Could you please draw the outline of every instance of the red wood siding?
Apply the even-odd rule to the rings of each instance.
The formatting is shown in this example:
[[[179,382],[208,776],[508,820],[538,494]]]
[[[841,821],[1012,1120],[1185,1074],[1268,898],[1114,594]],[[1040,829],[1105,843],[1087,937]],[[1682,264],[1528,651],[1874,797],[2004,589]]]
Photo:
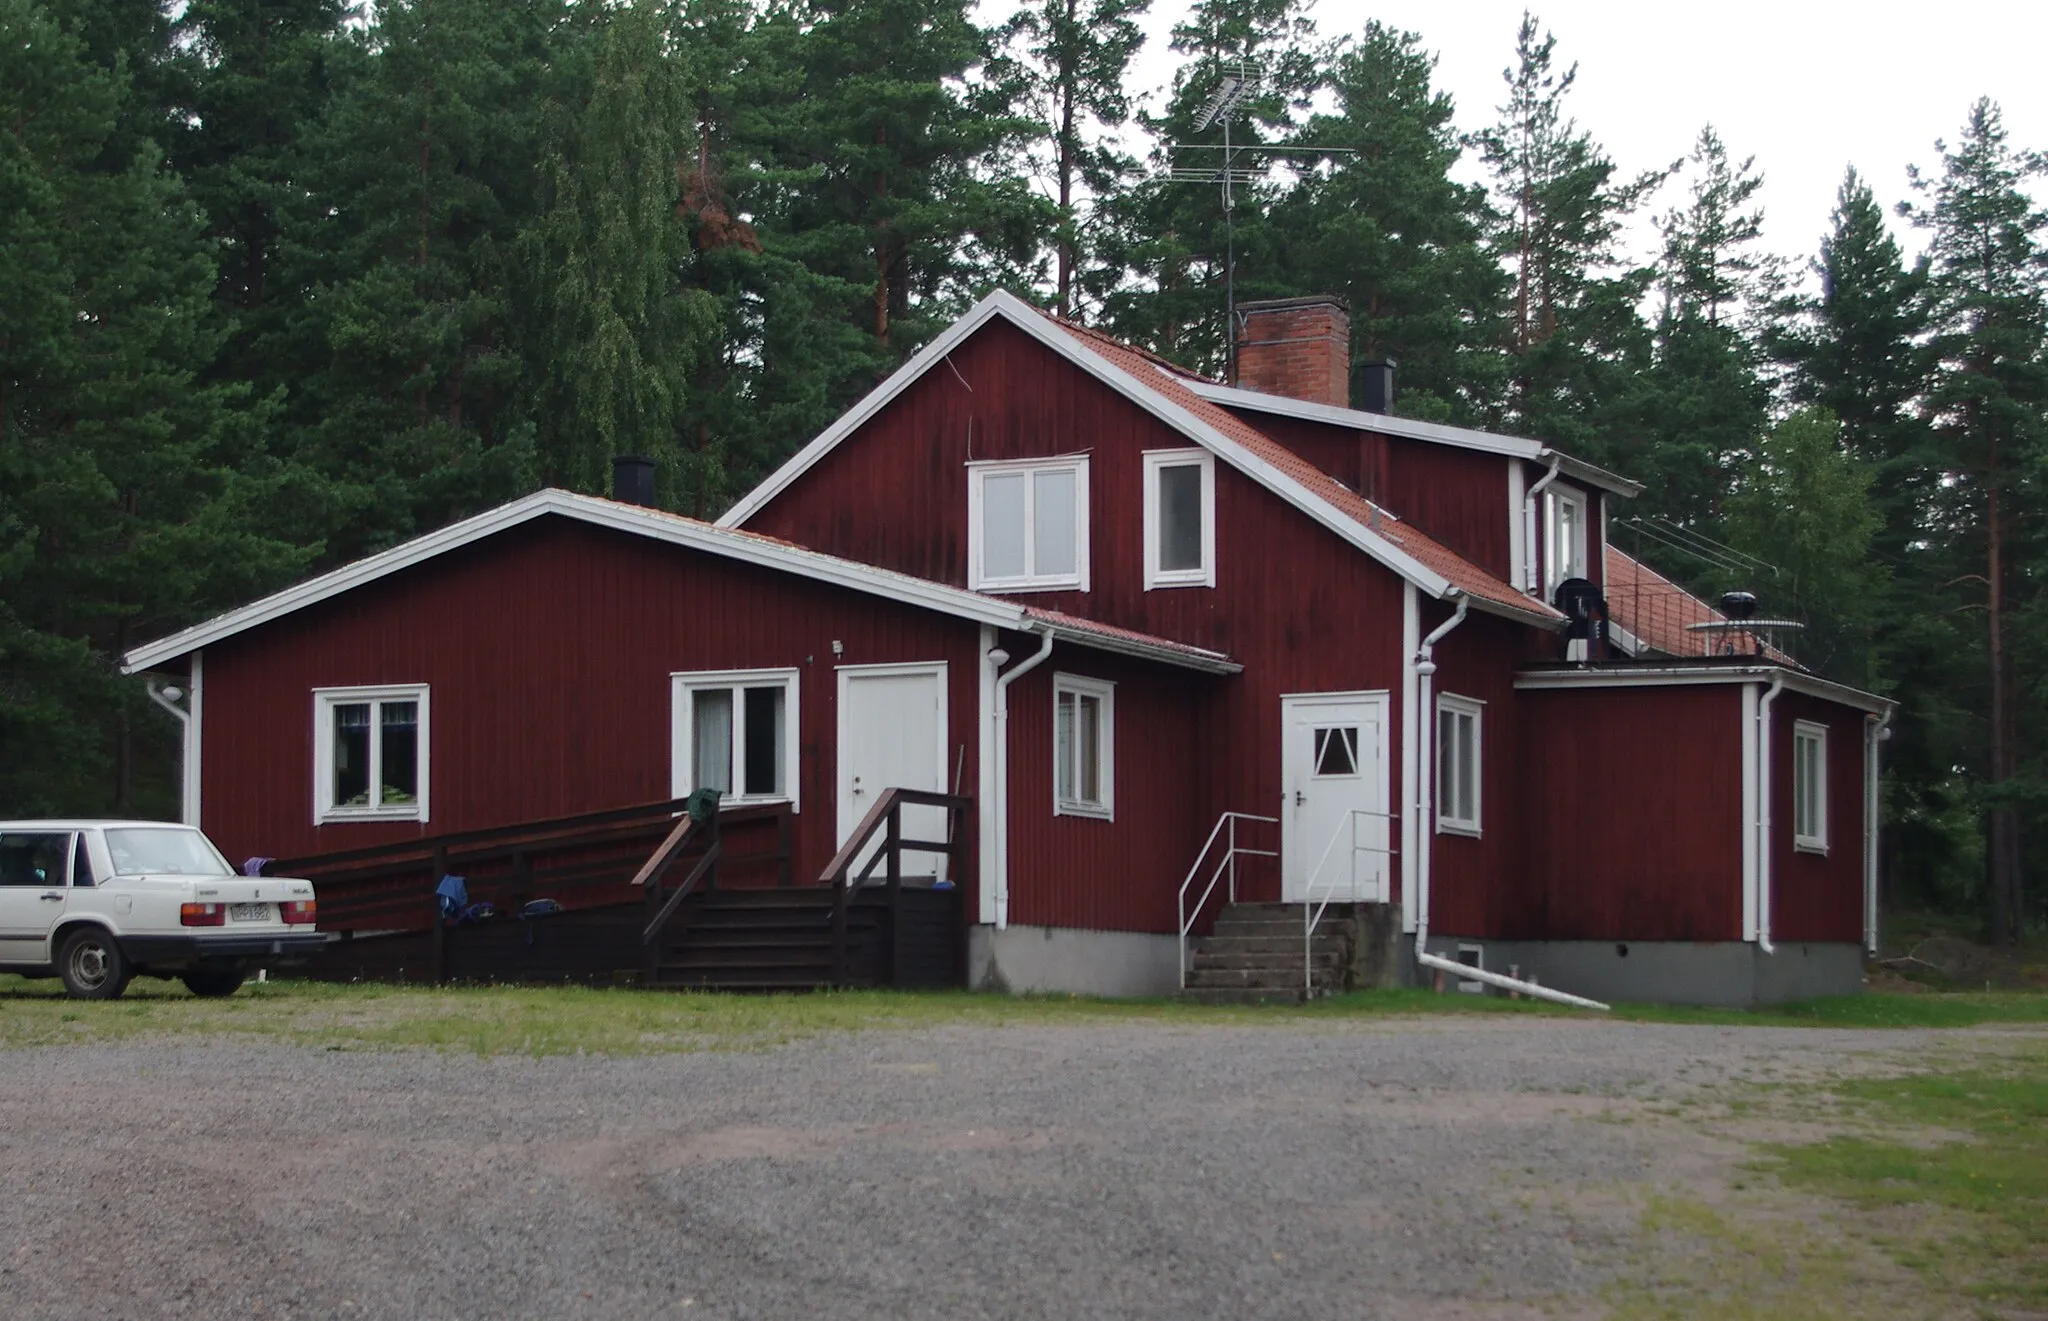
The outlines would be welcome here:
[[[1039,668],[1013,684],[1009,698],[1011,923],[1172,933],[1177,929],[1177,894],[1191,860],[1212,822],[1202,817],[1207,767],[1201,736],[1205,698],[1219,681],[1164,672],[1144,663],[1060,645]],[[1057,673],[1114,682],[1114,821],[1053,814],[1053,694]]]
[[[1399,437],[1386,438],[1386,473],[1378,500],[1384,507],[1503,581],[1511,581],[1511,521],[1508,502],[1509,460],[1502,456]]]
[[[1523,713],[1519,764],[1526,843],[1520,868],[1497,879],[1482,912],[1461,914],[1472,929],[1438,924],[1445,934],[1531,939],[1720,941],[1742,939],[1741,684],[1521,691],[1517,696]]]
[[[953,351],[953,370],[931,370],[749,520],[747,527],[920,576],[965,585],[967,461],[973,459],[1020,458],[1090,452],[1091,592],[1031,593],[1035,603],[1224,651],[1246,666],[1242,676],[1208,682],[1201,827],[1185,855],[1166,859],[1164,869],[1184,874],[1208,826],[1226,809],[1271,813],[1280,803],[1279,697],[1285,693],[1387,690],[1398,696],[1401,687],[1403,582],[1395,575],[1226,464],[1217,463],[1217,587],[1145,591],[1142,574],[1142,452],[1190,446],[1187,440],[1022,332],[995,321]],[[1117,917],[1119,924],[1154,924],[1158,909],[1150,899]],[[1277,870],[1247,885],[1248,898],[1278,898]],[[1390,735],[1389,765],[1399,766],[1398,718]],[[1013,903],[1023,878],[1013,875]]]
[[[836,664],[948,661],[950,756],[976,766],[978,628],[969,622],[716,557],[558,519],[547,519],[485,540],[210,648],[205,652],[203,822],[230,857],[297,855],[658,800],[670,794],[670,676],[673,672],[798,667],[800,808],[796,819],[797,877],[814,877],[836,849]],[[415,682],[430,684],[430,823],[312,824],[312,688]]]
[[[1435,648],[1438,669],[1433,681],[1435,695],[1454,695],[1484,702],[1480,725],[1480,784],[1481,834],[1477,837],[1451,833],[1433,833],[1431,925],[1448,932],[1480,932],[1492,918],[1522,903],[1529,872],[1523,861],[1523,804],[1521,791],[1525,733],[1512,680],[1515,661],[1531,630],[1476,613]],[[1427,767],[1429,792],[1435,794],[1436,766]],[[1422,827],[1435,832],[1434,812]],[[1429,746],[1439,748],[1434,733]]]
[[[1781,692],[1772,704],[1772,937],[1774,942],[1861,942],[1863,931],[1863,849],[1864,843],[1863,712],[1802,694]],[[1827,726],[1827,853],[1797,851],[1794,842],[1794,723],[1803,719]]]

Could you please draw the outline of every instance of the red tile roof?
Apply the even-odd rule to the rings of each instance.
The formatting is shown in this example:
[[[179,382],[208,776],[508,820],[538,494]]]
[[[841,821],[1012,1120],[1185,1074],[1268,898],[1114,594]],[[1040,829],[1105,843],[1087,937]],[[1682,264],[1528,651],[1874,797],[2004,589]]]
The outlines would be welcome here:
[[[1182,382],[1182,370],[1093,330],[1049,316],[1050,321],[1145,386],[1235,442],[1263,462],[1471,596],[1534,618],[1559,621],[1563,616],[1547,604],[1520,591],[1356,493],[1290,449],[1223,408],[1199,397]]]
[[[1677,658],[1721,656],[1724,643],[1746,644],[1717,630],[1692,630],[1689,625],[1728,621],[1725,615],[1646,565],[1609,544],[1605,554],[1605,593],[1611,622],[1637,638],[1646,648]],[[1796,664],[1788,654],[1766,644],[1764,656],[1780,663]]]

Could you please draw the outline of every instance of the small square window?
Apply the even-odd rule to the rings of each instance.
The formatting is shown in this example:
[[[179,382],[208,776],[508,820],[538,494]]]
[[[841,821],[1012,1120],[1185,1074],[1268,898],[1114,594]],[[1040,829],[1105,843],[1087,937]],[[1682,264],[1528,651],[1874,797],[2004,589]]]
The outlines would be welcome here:
[[[315,690],[315,791],[314,818],[316,824],[358,820],[427,820],[428,690],[426,685]]]
[[[1480,826],[1481,703],[1447,694],[1438,698],[1437,797],[1437,828],[1440,833],[1479,834]]]
[[[1827,729],[1825,725],[1799,720],[1793,730],[1793,808],[1795,849],[1825,853],[1828,847],[1826,751]]]
[[[1144,456],[1144,494],[1145,588],[1215,586],[1214,458],[1207,450],[1148,451]]]
[[[797,760],[796,671],[790,670],[673,674],[672,789],[677,798],[701,788],[716,789],[724,800],[737,802],[796,801],[794,769]]]
[[[1054,769],[1055,815],[1075,815],[1111,818],[1113,814],[1113,684],[1071,675],[1055,675]]]
[[[1088,589],[1087,463],[1084,456],[1031,462],[969,465],[969,586],[979,590]]]

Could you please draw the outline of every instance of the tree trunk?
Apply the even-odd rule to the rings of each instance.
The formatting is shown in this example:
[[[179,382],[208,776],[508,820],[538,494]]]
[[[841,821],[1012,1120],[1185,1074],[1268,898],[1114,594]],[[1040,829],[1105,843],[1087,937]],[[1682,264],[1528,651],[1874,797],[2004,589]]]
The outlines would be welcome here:
[[[1070,315],[1070,282],[1076,257],[1075,224],[1072,208],[1072,178],[1075,164],[1073,149],[1075,102],[1075,91],[1070,81],[1062,85],[1061,125],[1058,142],[1058,177],[1060,222],[1061,228],[1056,250],[1057,274],[1057,314],[1064,319]]]

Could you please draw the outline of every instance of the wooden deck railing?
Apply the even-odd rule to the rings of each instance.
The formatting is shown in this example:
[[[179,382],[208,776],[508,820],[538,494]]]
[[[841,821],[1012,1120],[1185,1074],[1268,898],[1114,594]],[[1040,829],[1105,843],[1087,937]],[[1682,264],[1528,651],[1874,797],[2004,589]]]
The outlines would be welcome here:
[[[847,915],[851,895],[874,881],[875,870],[881,867],[888,898],[889,925],[887,964],[889,985],[897,984],[901,973],[903,858],[905,851],[937,854],[947,858],[947,881],[964,892],[971,856],[972,799],[964,796],[888,787],[821,874],[819,882],[837,889],[833,917],[833,982],[838,985],[848,985]],[[907,806],[927,806],[945,809],[945,838],[937,841],[907,837],[903,829],[903,809]],[[860,855],[874,845],[874,854],[855,871]]]

